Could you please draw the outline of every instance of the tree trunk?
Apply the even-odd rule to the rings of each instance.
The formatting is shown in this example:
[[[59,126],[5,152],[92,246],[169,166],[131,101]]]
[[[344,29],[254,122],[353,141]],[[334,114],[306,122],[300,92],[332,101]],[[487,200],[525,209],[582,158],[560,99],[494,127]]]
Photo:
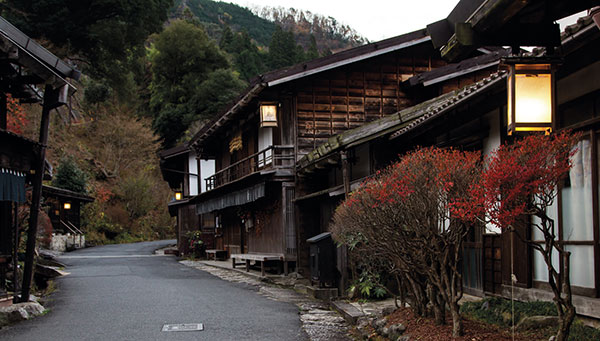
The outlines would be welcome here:
[[[444,325],[446,321],[445,320],[445,307],[444,300],[440,297],[440,293],[437,290],[432,284],[428,284],[427,292],[428,294],[433,313],[434,320],[436,325]]]
[[[576,315],[575,308],[572,306],[566,308],[565,313],[559,321],[559,326],[558,333],[556,337],[556,341],[566,341],[569,335],[569,331],[572,324]]]
[[[463,335],[463,326],[461,317],[459,311],[459,305],[456,303],[450,303],[450,310],[452,318],[453,324],[453,337],[457,337]]]

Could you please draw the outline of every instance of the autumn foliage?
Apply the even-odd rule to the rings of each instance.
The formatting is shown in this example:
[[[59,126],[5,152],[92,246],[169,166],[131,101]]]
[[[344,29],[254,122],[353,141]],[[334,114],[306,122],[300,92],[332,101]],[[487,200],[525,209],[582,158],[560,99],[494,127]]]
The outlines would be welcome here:
[[[483,174],[481,182],[472,188],[470,198],[458,204],[453,212],[466,220],[474,221],[478,220],[495,225],[510,233],[514,233],[531,247],[542,255],[548,270],[549,285],[553,293],[559,317],[559,329],[556,339],[561,341],[568,339],[569,329],[575,316],[570,283],[570,253],[558,239],[553,218],[548,213],[548,209],[553,205],[562,182],[568,176],[571,165],[571,158],[576,152],[575,146],[581,135],[564,132],[553,136],[531,135],[510,144],[501,145],[489,158],[487,168]],[[524,223],[539,231],[543,238],[542,242],[528,240],[516,232],[518,225]],[[558,254],[561,261],[557,263],[552,261],[553,254]]]
[[[535,215],[540,214],[541,204],[545,207],[550,206],[558,194],[557,188],[566,177],[571,167],[570,158],[575,152],[573,148],[580,136],[567,133],[562,133],[554,136],[535,135],[528,136],[511,144],[505,144],[501,146],[486,160],[487,166],[480,183],[473,187],[471,197],[473,201],[462,201],[455,206],[454,211],[457,215],[472,221],[485,217],[486,221],[504,229],[511,227],[524,215]]]
[[[462,296],[462,277],[458,270],[463,241],[471,226],[453,213],[453,208],[470,196],[471,189],[478,181],[481,173],[480,154],[476,152],[465,152],[449,149],[423,148],[407,154],[397,163],[390,166],[351,195],[336,211],[332,230],[337,239],[350,245],[353,250],[370,258],[383,258],[388,267],[387,271],[395,273],[401,284],[410,292],[409,303],[418,315],[433,315],[440,324],[445,322],[445,306],[450,308],[454,326],[454,335],[462,334],[462,324],[458,310],[458,301]]]
[[[566,132],[550,136],[532,135],[501,146],[484,161],[480,152],[464,152],[431,148],[418,149],[402,157],[400,161],[382,171],[350,195],[335,212],[332,228],[336,239],[347,245],[367,271],[370,264],[384,265],[384,270],[397,276],[400,290],[406,291],[411,308],[419,315],[433,315],[439,323],[444,323],[446,308],[452,316],[454,337],[462,333],[462,323],[458,310],[458,301],[462,296],[462,277],[460,269],[463,241],[474,225],[494,224],[508,233],[516,233],[515,227],[524,223],[539,230],[544,237],[543,242],[522,239],[541,254],[546,262],[549,275],[549,284],[554,293],[560,320],[558,340],[565,340],[575,313],[571,300],[569,276],[569,253],[558,240],[553,221],[546,211],[554,202],[561,184],[571,168],[570,159],[575,152],[574,147],[580,136]],[[562,260],[559,264],[552,264],[552,253],[558,253]]]
[[[6,95],[7,105],[7,130],[17,134],[23,134],[23,128],[27,125],[29,121],[27,119],[26,114],[23,108],[20,104],[18,99],[13,98],[11,94],[7,93]]]

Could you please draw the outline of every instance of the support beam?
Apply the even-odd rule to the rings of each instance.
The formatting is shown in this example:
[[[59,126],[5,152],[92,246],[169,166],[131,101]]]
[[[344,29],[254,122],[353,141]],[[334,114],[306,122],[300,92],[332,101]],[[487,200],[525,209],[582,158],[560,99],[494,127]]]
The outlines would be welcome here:
[[[36,161],[34,178],[32,182],[33,187],[30,211],[29,227],[27,233],[26,255],[21,295],[20,302],[28,302],[33,274],[35,246],[36,247],[37,228],[40,205],[45,162],[46,149],[48,138],[50,119],[50,111],[65,103],[65,97],[67,86],[55,89],[50,85],[46,85],[43,103],[39,142],[40,144],[40,153]]]

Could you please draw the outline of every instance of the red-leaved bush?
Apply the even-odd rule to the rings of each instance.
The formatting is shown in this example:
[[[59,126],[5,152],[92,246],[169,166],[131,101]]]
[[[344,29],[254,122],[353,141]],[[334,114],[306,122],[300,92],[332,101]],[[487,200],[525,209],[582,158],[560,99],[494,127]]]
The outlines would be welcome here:
[[[445,323],[445,307],[449,306],[453,321],[453,332],[456,337],[462,333],[462,322],[459,315],[458,302],[462,296],[462,277],[459,271],[462,243],[471,226],[451,211],[458,202],[462,202],[471,195],[471,190],[478,181],[481,173],[480,152],[463,152],[451,149],[421,148],[407,154],[401,160],[382,171],[356,191],[336,210],[332,227],[336,239],[350,246],[351,250],[369,259],[372,264],[374,258],[385,258],[385,262],[378,261],[389,266],[388,271],[395,273],[410,291],[410,305],[418,315],[433,315],[438,323]]]
[[[553,220],[548,214],[548,208],[552,206],[557,196],[561,184],[568,175],[571,165],[571,158],[576,151],[575,146],[581,135],[566,132],[553,135],[530,135],[511,144],[502,145],[487,159],[487,166],[480,181],[471,190],[471,195],[453,207],[453,213],[465,220],[472,221],[478,220],[496,225],[506,231],[515,233],[517,225],[525,223],[540,231],[544,239],[541,243],[525,240],[531,247],[541,253],[546,263],[549,275],[549,284],[552,289],[560,321],[559,329],[556,339],[562,341],[568,338],[569,329],[575,316],[575,309],[572,303],[569,274],[570,270],[570,254],[558,239]],[[556,251],[562,261],[557,264],[552,263],[552,255]]]

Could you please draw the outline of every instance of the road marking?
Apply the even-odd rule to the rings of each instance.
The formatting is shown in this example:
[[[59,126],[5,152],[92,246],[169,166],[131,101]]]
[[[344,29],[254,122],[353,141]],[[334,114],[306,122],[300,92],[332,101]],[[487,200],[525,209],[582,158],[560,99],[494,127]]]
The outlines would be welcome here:
[[[163,325],[162,330],[164,332],[170,332],[191,331],[203,331],[203,324],[201,323],[189,323],[185,324],[167,324]]]
[[[82,256],[61,256],[58,258],[63,259],[82,259],[87,258],[91,259],[100,258],[135,258],[156,257],[160,257],[169,256],[167,255],[163,255],[157,254],[159,255],[103,255],[91,256],[93,255],[86,256],[88,255]]]

